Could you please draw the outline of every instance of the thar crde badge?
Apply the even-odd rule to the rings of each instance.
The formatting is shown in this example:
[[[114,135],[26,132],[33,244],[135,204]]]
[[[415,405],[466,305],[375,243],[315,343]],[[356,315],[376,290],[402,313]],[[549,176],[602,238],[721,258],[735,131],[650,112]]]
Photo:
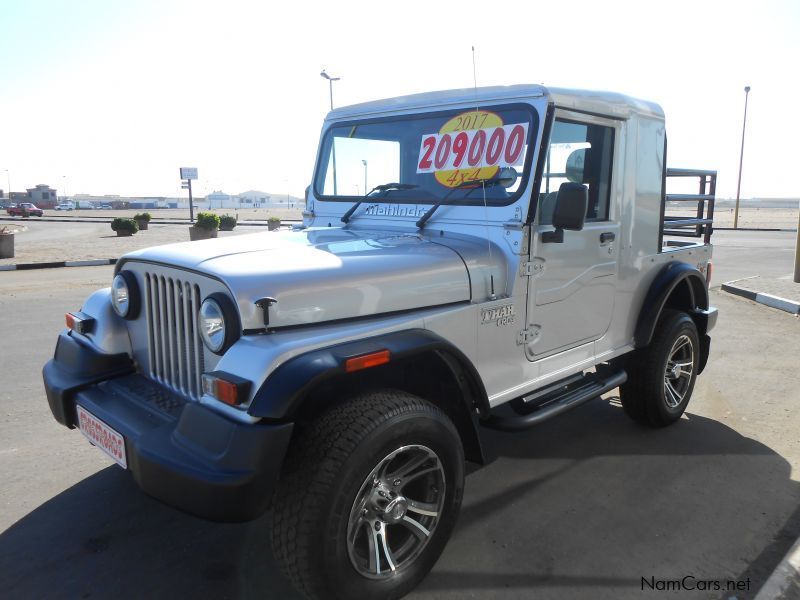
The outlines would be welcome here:
[[[507,304],[490,308],[485,308],[481,310],[481,324],[487,324],[492,323],[498,326],[511,324],[514,320],[515,313],[513,304]]]

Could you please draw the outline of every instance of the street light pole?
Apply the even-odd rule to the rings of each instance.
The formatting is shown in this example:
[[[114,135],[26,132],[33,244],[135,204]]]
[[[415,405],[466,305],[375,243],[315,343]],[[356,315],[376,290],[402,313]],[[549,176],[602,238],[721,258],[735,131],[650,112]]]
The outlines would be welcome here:
[[[800,213],[799,211],[798,220],[798,226],[796,238],[796,250],[795,257],[794,276],[793,278],[795,283],[800,283]]]
[[[745,137],[747,110],[748,98],[750,89],[751,89],[749,85],[744,88],[745,94],[745,101],[744,112],[741,147],[740,154],[740,160],[736,200],[734,222],[734,229],[738,229],[738,220],[740,199],[741,177],[742,173],[743,155]]]
[[[324,68],[320,75],[325,79],[329,81],[330,109],[333,110],[334,107],[333,102],[333,94],[332,90],[333,82],[342,79],[339,77],[332,77],[325,72]]]
[[[342,79],[339,77],[331,77],[324,68],[319,75],[329,81],[330,104],[330,110],[332,111],[334,106],[333,103],[333,82]],[[334,195],[337,195],[337,183],[336,164],[335,141],[335,137],[332,141],[332,155],[333,177],[333,189]]]
[[[7,192],[9,200],[10,202],[11,194],[10,171],[8,169],[2,169],[6,172],[7,178],[7,184],[8,188]]]
[[[368,172],[368,163],[366,159],[362,159],[362,162],[364,166],[364,182],[365,180],[364,186],[365,194],[366,194],[368,190],[367,184],[368,176],[367,178]]]

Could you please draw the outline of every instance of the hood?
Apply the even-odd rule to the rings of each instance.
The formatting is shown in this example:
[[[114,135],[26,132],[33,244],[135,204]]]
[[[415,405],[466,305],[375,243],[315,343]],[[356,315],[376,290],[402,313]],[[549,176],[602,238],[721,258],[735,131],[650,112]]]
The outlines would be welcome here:
[[[274,297],[278,302],[269,308],[269,328],[321,322],[422,308],[470,300],[470,279],[464,262],[455,250],[427,240],[416,234],[352,230],[336,228],[318,228],[298,231],[265,232],[155,247],[127,254],[122,261],[147,261],[186,269],[211,276],[225,283],[236,298],[245,331],[264,327],[263,311],[254,304],[263,297]]]

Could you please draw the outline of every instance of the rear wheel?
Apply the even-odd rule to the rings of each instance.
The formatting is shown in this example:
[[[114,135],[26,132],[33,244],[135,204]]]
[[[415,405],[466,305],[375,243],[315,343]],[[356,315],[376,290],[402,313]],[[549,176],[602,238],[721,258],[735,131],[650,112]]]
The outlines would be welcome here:
[[[397,598],[409,592],[425,577],[440,555],[455,524],[461,502],[464,474],[464,459],[460,439],[451,421],[436,406],[404,392],[388,390],[359,395],[321,416],[293,442],[274,502],[272,535],[275,556],[294,585],[311,598]]]
[[[620,389],[620,398],[626,414],[636,421],[655,427],[666,426],[678,420],[685,410],[691,397],[696,380],[700,350],[697,328],[692,319],[686,313],[665,308],[649,347],[637,351],[628,367],[628,380]]]

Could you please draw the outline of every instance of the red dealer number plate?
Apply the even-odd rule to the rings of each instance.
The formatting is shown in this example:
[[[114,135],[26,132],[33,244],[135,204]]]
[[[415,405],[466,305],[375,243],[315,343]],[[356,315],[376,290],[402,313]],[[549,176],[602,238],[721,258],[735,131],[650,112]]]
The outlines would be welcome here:
[[[89,440],[122,467],[127,469],[126,453],[124,440],[123,436],[86,410],[78,404],[77,409],[78,423],[81,431]]]

